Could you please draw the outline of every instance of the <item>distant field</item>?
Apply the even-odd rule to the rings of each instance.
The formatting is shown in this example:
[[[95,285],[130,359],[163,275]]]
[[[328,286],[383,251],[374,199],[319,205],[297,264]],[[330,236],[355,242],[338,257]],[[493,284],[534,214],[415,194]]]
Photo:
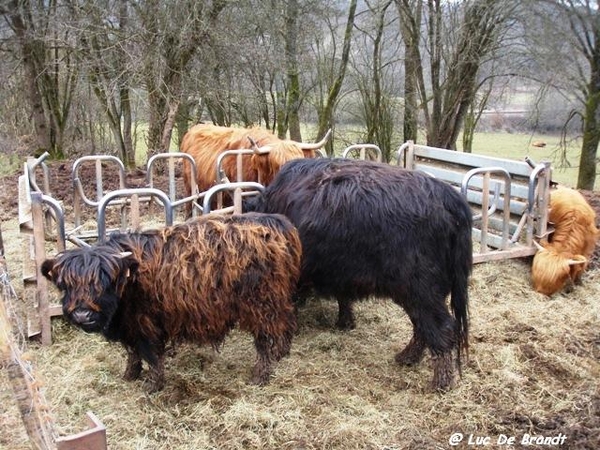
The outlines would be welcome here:
[[[536,162],[545,161],[551,162],[553,169],[553,180],[572,187],[576,185],[581,144],[580,140],[570,142],[568,147],[565,162],[561,157],[560,140],[559,136],[521,134],[501,132],[495,133],[477,133],[474,138],[473,153],[488,155],[511,159],[522,160],[527,156]],[[544,148],[534,147],[530,144],[536,141],[542,141],[546,143]],[[598,176],[595,186],[598,187]]]
[[[480,132],[475,135],[473,149],[474,153],[520,160],[528,156],[537,162],[545,160],[551,162],[553,169],[553,179],[569,186],[575,186],[577,178],[581,140],[571,141],[567,150],[566,160],[562,159],[558,136],[544,135],[534,135],[522,133],[492,132]],[[21,157],[8,154],[0,154],[0,177],[19,170],[22,163]],[[143,166],[146,160],[145,130],[141,128],[137,130],[136,153],[136,161],[138,165]],[[336,138],[336,151],[341,151],[346,144],[355,143],[356,139],[351,138],[353,131],[345,130],[340,132]],[[544,141],[547,145],[543,148],[534,147],[530,144],[536,141]],[[176,136],[174,132],[170,151],[177,151]],[[303,132],[307,141],[312,140],[313,135],[308,129]],[[600,183],[597,176],[596,189],[600,189]],[[459,138],[459,150],[462,150]]]

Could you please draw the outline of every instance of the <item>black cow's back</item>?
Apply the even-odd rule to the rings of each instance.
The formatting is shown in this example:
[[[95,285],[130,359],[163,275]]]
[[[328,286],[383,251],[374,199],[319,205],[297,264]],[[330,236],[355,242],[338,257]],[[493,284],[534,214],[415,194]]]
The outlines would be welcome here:
[[[410,171],[380,163],[340,159],[305,159],[292,161],[285,165],[254,208],[260,211],[285,214],[299,230],[303,246],[304,257],[302,281],[311,285],[322,295],[345,296],[357,298],[373,295],[392,296],[407,289],[407,280],[435,281],[430,287],[448,295],[452,286],[455,244],[460,234],[469,231],[469,240],[464,242],[464,267],[471,266],[471,246],[470,241],[471,213],[464,199],[452,188],[443,182],[420,172]]]

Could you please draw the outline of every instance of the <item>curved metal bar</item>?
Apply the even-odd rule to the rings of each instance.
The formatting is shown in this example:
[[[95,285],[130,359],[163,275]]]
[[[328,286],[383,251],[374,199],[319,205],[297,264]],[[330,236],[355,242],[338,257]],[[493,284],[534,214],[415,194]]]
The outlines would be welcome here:
[[[528,187],[529,185],[528,196],[528,207],[527,212],[532,215],[535,202],[535,192],[540,174],[547,169],[547,164],[543,163],[538,163],[532,171],[529,178],[529,182]]]
[[[32,192],[31,197],[33,202],[38,197],[41,201],[41,202],[49,206],[53,211],[57,226],[57,237],[58,251],[64,251],[66,247],[65,242],[66,237],[65,226],[65,217],[64,210],[59,201],[50,196],[43,194],[40,192]]]
[[[504,251],[508,247],[509,241],[509,230],[508,226],[510,222],[510,207],[511,185],[511,176],[507,169],[500,167],[481,167],[469,170],[463,177],[461,185],[461,193],[466,199],[470,179],[477,175],[495,174],[495,175],[504,177],[504,192],[503,215],[503,221],[502,242],[501,247]],[[487,237],[487,229],[482,228],[482,248],[487,248],[486,235]],[[488,215],[494,213],[494,205],[484,214]],[[483,195],[489,195],[489,191],[483,193]]]
[[[47,177],[48,170],[44,163],[50,154],[48,152],[44,152],[41,156],[34,160],[27,163],[27,167],[29,182],[30,187],[32,191],[39,192],[44,192],[37,184],[35,180],[35,170],[39,165],[43,168],[45,176]]]
[[[167,152],[154,155],[149,159],[146,165],[147,170],[146,179],[150,188],[154,187],[153,173],[152,168],[157,160],[166,159],[172,159],[179,158],[188,162],[191,166],[190,176],[192,195],[197,194],[198,192],[196,160],[189,154],[181,152]],[[175,201],[175,195],[174,176],[170,178],[170,198],[172,202]]]
[[[510,199],[510,184],[511,178],[510,174],[506,169],[499,167],[482,167],[480,168],[475,168],[468,171],[464,176],[462,180],[461,187],[461,193],[464,197],[467,192],[470,179],[477,175],[481,174],[485,174],[487,172],[492,173],[503,176],[506,182],[505,185],[505,202],[506,198]]]
[[[117,164],[119,171],[119,180],[121,189],[125,189],[125,168],[123,162],[115,156],[109,155],[92,155],[78,158],[73,165],[72,170],[72,178],[73,186],[77,193],[86,205],[95,207],[98,206],[101,198],[102,186],[101,179],[96,178],[96,187],[97,201],[90,200],[85,194],[79,177],[79,172],[80,168],[84,162],[92,161],[96,162],[109,161]]]
[[[366,154],[366,150],[373,150],[376,155],[377,161],[382,162],[382,152],[379,146],[372,144],[354,144],[349,146],[343,151],[342,156],[344,158],[348,158],[349,153],[356,151],[356,150],[360,151],[360,155],[361,159],[365,159]]]
[[[169,226],[173,224],[173,207],[166,193],[158,189],[152,188],[132,188],[128,189],[122,189],[111,192],[102,197],[98,205],[98,240],[100,243],[105,241],[106,225],[105,210],[111,201],[117,198],[124,197],[130,197],[134,195],[146,195],[156,197],[162,202],[165,209],[165,225]]]
[[[251,155],[255,153],[253,149],[237,149],[235,150],[227,150],[219,154],[217,158],[216,165],[216,177],[215,179],[217,183],[228,183],[232,180],[228,180],[227,177],[222,168],[222,162],[225,157],[243,155]],[[239,183],[240,181],[235,180]]]
[[[401,165],[402,160],[403,157],[406,151],[409,147],[410,147],[411,143],[410,141],[404,143],[398,148],[397,153],[398,153],[397,160],[397,165],[404,167],[406,166],[402,163]]]
[[[321,148],[315,150],[315,157],[320,158],[327,158],[328,156],[326,152]]]
[[[491,205],[489,209],[488,210],[488,215],[490,215],[496,212],[498,200],[500,199],[500,183],[495,181],[493,189],[493,193],[491,201]],[[479,220],[484,216],[480,213],[473,216],[473,221]]]
[[[262,184],[255,182],[236,182],[232,183],[223,183],[216,185],[211,188],[205,193],[202,210],[203,214],[207,214],[210,213],[210,204],[213,196],[218,193],[224,191],[234,191],[238,189],[252,189],[260,191],[258,192],[263,192],[265,188]]]

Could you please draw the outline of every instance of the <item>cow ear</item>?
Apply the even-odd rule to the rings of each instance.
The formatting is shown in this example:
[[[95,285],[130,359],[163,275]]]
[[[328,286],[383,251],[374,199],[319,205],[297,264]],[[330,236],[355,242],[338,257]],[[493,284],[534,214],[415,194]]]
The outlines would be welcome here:
[[[52,272],[52,271],[55,265],[56,260],[54,259],[46,259],[42,264],[41,269],[42,275],[46,278],[52,282],[54,278],[54,274]]]

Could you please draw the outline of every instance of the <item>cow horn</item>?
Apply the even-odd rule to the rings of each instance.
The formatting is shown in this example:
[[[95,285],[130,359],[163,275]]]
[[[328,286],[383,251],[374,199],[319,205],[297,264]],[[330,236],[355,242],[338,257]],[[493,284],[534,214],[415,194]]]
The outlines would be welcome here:
[[[132,252],[120,252],[119,255],[120,258],[125,258],[132,255]]]
[[[546,251],[546,249],[540,244],[536,241],[534,239],[533,244],[536,246],[537,250],[541,252],[542,251]]]
[[[333,130],[329,129],[325,135],[322,140],[316,143],[297,143],[298,147],[303,150],[316,150],[324,146],[328,140]]]
[[[266,154],[270,152],[271,148],[268,146],[263,147],[259,147],[257,143],[252,137],[248,136],[248,140],[249,140],[251,144],[251,148],[255,154]]]
[[[571,266],[580,264],[584,264],[587,262],[587,258],[583,257],[582,258],[582,259],[577,260],[573,259],[569,259],[568,261],[568,265]]]

